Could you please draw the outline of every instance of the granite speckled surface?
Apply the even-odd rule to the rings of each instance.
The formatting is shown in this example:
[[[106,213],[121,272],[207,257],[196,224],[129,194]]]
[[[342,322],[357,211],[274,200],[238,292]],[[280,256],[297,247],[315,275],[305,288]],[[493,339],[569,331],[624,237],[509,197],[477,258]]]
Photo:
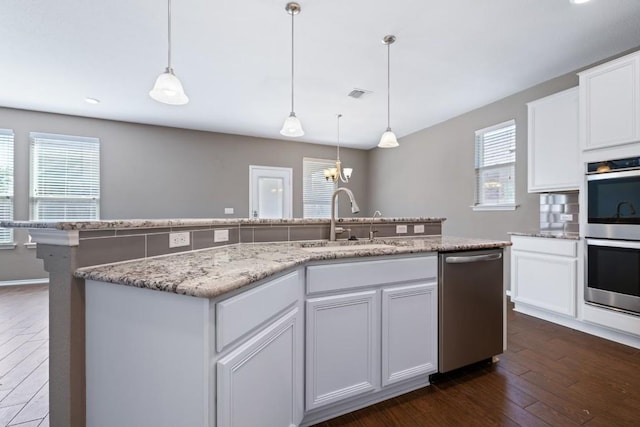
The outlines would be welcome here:
[[[507,241],[501,241],[451,237],[432,236],[421,238],[399,238],[375,239],[373,247],[369,241],[343,242],[338,243],[323,241],[266,243],[254,244],[240,244],[181,253],[99,266],[85,267],[76,271],[74,275],[80,278],[207,298],[215,297],[251,284],[265,278],[311,261],[316,261],[367,256],[372,256],[498,248],[512,245]],[[305,247],[331,246],[340,246],[334,251],[310,252]]]
[[[89,221],[63,222],[39,221],[0,221],[0,227],[15,228],[43,228],[63,230],[100,230],[145,228],[190,227],[199,226],[206,227],[210,226],[275,225],[303,225],[330,224],[330,219],[307,219],[303,218],[275,219],[232,218],[234,219],[217,218],[201,219],[140,219]],[[436,222],[444,222],[446,218],[418,217],[383,217],[373,219],[375,224],[385,223]],[[337,223],[371,223],[372,217],[347,217],[337,219]]]
[[[535,237],[552,238],[563,239],[576,240],[580,240],[579,233],[563,232],[543,232],[537,231],[539,232],[509,232],[510,235],[518,236]]]

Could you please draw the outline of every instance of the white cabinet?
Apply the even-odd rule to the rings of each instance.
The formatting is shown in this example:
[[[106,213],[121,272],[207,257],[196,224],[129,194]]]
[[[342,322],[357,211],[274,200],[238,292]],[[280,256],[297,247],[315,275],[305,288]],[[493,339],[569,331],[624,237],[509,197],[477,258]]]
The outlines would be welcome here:
[[[238,348],[217,362],[217,426],[296,426],[301,422],[303,415],[302,318],[300,309],[296,307],[278,319]]]
[[[511,273],[512,299],[516,305],[524,304],[556,313],[572,317],[576,317],[577,265],[577,240],[537,237],[512,236],[511,261]]]
[[[578,190],[582,174],[580,169],[579,158],[580,150],[578,132],[578,89],[577,87],[528,103],[528,192]]]
[[[640,140],[640,52],[636,52],[579,73],[580,85],[580,127],[582,134],[582,149],[587,150],[608,147]]]
[[[379,358],[378,353],[379,321],[378,296],[376,291],[366,291],[311,299],[307,300],[307,344],[306,409],[308,410],[374,390],[379,382]]]
[[[358,396],[382,391],[389,386],[422,376],[428,381],[428,374],[437,372],[437,317],[438,309],[437,286],[437,255],[431,255],[424,257],[390,258],[380,260],[331,263],[307,268],[307,288],[310,293],[323,293],[318,297],[311,296],[306,304],[306,411],[312,410]],[[397,283],[391,278],[400,278]]]
[[[437,309],[438,305],[437,288],[437,282],[383,289],[382,292],[382,387],[419,375],[431,373],[437,371],[437,339],[438,323]]]

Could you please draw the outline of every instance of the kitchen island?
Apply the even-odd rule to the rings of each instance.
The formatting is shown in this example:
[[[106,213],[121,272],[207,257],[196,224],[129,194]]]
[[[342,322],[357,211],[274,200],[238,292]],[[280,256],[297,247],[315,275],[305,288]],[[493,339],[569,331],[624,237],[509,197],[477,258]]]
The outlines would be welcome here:
[[[148,421],[155,425],[251,426],[256,425],[309,425],[430,384],[428,375],[437,372],[437,252],[501,248],[506,242],[440,237],[394,238],[364,241],[243,244],[76,270],[75,276],[86,280],[87,425],[139,425]]]
[[[113,225],[65,224],[38,228],[30,224],[38,243],[38,255],[52,268],[52,296],[62,288],[71,302],[81,303],[82,317],[74,308],[73,338],[81,329],[86,351],[86,382],[77,362],[68,367],[75,381],[82,377],[82,402],[76,401],[83,409],[86,383],[86,425],[255,425],[258,420],[265,425],[307,425],[427,385],[428,375],[437,369],[437,252],[504,247],[507,242],[431,236],[393,237],[364,241],[330,243],[325,240],[246,243],[241,224],[225,246],[193,250],[208,231],[182,221],[179,227],[154,228],[148,223],[112,230]],[[135,232],[144,226],[145,255],[154,254],[153,240],[175,231],[190,230],[191,246],[184,252],[92,266],[87,248],[108,262],[113,253],[107,245],[97,252],[97,243],[116,241],[120,252],[133,252],[124,245],[141,236]],[[254,242],[261,232],[277,233],[276,228],[286,225],[288,238],[302,231],[294,229],[300,223],[247,222]],[[441,219],[410,219],[404,223],[422,222],[426,228],[440,226]],[[372,219],[352,221],[353,230],[370,228]],[[338,360],[348,369],[330,373]],[[408,224],[409,235],[425,229]],[[203,225],[230,229],[230,223]],[[396,224],[375,220],[375,227]],[[310,227],[325,227],[325,223],[311,222]],[[57,341],[52,328],[52,347]]]

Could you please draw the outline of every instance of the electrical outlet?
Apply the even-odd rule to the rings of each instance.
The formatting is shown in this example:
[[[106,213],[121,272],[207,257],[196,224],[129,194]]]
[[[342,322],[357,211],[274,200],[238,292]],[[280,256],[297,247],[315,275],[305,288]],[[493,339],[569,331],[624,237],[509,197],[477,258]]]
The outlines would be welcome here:
[[[190,232],[179,232],[175,233],[169,233],[169,248],[172,248],[188,246],[190,245]]]
[[[229,241],[229,230],[227,229],[215,229],[214,232],[214,242],[224,242]]]
[[[561,214],[560,217],[560,221],[573,221],[573,214]]]
[[[396,225],[396,234],[406,234],[407,232],[407,225]]]
[[[234,214],[234,208],[224,208],[224,214],[229,215]]]

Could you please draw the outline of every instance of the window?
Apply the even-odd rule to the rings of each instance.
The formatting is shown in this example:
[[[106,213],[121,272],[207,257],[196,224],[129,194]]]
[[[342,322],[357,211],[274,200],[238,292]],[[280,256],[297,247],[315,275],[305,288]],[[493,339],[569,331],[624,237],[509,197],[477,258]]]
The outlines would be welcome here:
[[[475,142],[476,199],[473,208],[477,210],[515,210],[515,194],[516,128],[514,119],[500,124],[476,131]]]
[[[0,129],[0,220],[13,220],[14,190],[13,174],[14,162],[14,134],[12,130]],[[13,229],[0,228],[0,245],[13,243]]]
[[[337,184],[331,180],[326,181],[323,170],[330,167],[335,167],[335,161],[322,159],[304,158],[303,161],[303,214],[304,218],[330,218],[331,214],[331,201],[333,193],[337,187]]]
[[[31,154],[30,215],[32,220],[88,220],[99,219],[100,184],[99,159],[100,144],[98,138],[79,137],[38,133],[31,133]]]

